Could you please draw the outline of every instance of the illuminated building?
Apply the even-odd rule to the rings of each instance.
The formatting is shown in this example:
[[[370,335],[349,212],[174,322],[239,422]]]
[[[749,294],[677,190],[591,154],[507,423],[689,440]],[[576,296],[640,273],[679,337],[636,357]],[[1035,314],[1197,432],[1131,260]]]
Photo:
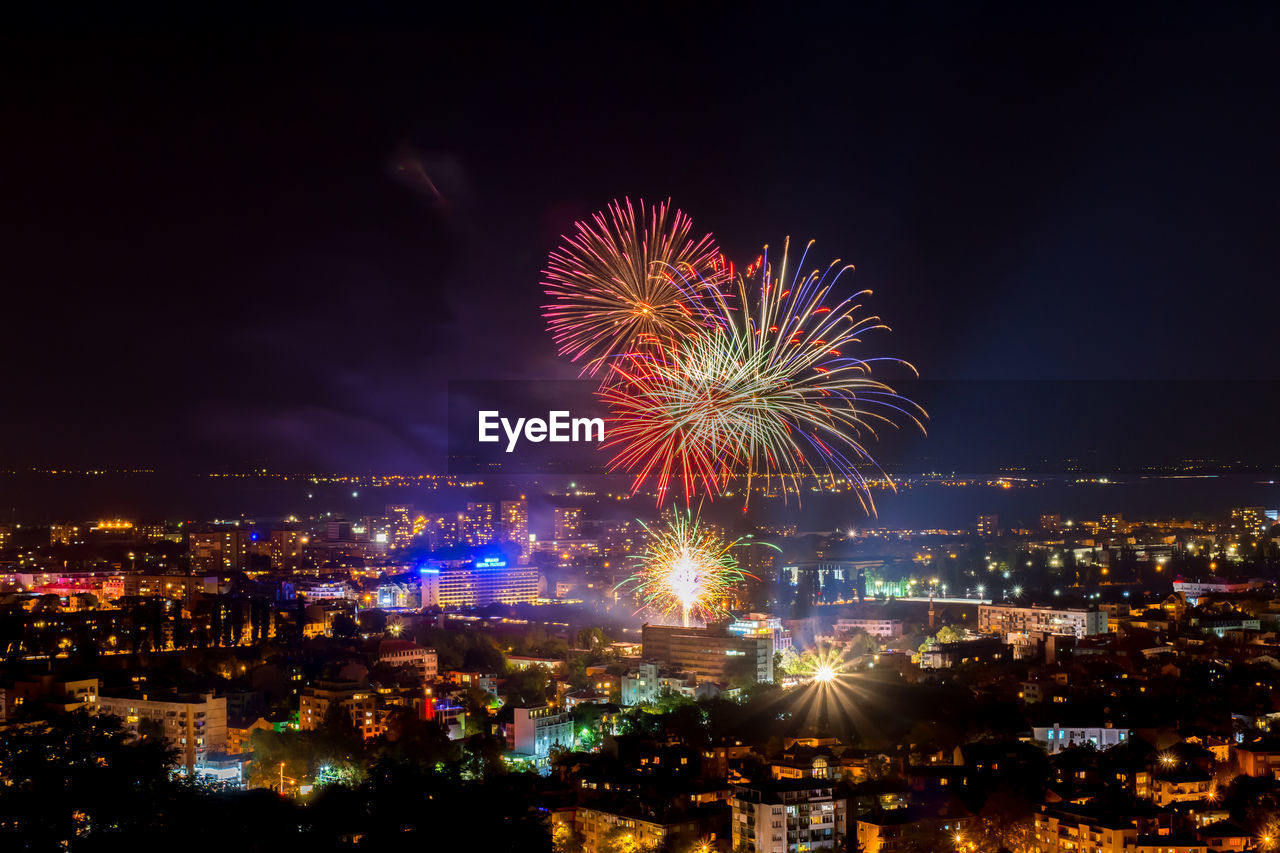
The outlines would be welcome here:
[[[602,554],[613,557],[625,557],[638,553],[640,540],[641,529],[638,523],[629,520],[602,524],[600,528],[599,549]]]
[[[4,550],[10,546],[12,539],[12,528],[6,525],[0,525],[0,550]]]
[[[758,636],[767,635],[773,637],[774,651],[783,651],[792,647],[792,639],[789,631],[782,626],[780,618],[768,614],[754,613],[746,613],[736,617],[728,624],[727,629],[729,633],[738,636]]]
[[[841,849],[848,829],[848,802],[846,798],[835,796],[833,786],[820,780],[767,780],[756,783],[734,786],[732,802],[732,849],[762,853],[802,850],[816,851]]]
[[[391,541],[397,548],[407,547],[411,542],[414,535],[414,524],[411,506],[403,504],[392,504],[386,506],[385,513],[389,521],[389,530]]]
[[[272,721],[260,716],[252,721],[242,721],[237,724],[234,719],[228,724],[227,745],[227,754],[238,755],[253,752],[252,743],[252,733],[259,730],[280,733],[288,732],[288,725],[286,720]]]
[[[495,673],[478,670],[450,670],[445,675],[445,680],[457,685],[467,687],[475,687],[492,696],[497,696],[499,678]]]
[[[642,626],[642,658],[667,667],[694,672],[702,680],[726,682],[735,676],[745,676],[759,682],[772,682],[774,676],[773,667],[774,641],[772,633],[744,636],[731,634],[723,624],[701,628],[687,628],[676,626],[647,625]]]
[[[289,571],[295,571],[302,567],[303,548],[310,542],[310,537],[303,531],[291,529],[275,529],[270,532],[270,557],[272,566],[278,569]]]
[[[501,502],[501,538],[515,543],[520,547],[519,560],[522,564],[527,562],[530,549],[528,523],[528,508],[527,501],[523,499],[517,500],[506,500]]]
[[[573,540],[581,537],[582,523],[582,508],[570,507],[572,508],[554,508],[554,540]]]
[[[439,585],[438,602],[440,607],[474,607],[497,603],[510,604],[535,602],[538,597],[538,571],[534,567],[510,566],[502,556],[486,556],[470,562],[457,561],[441,562],[435,566],[439,571]]]
[[[1088,745],[1097,750],[1104,750],[1125,744],[1131,737],[1130,730],[1099,726],[1089,727],[1064,727],[1056,725],[1045,727],[1032,727],[1032,740],[1052,755],[1070,748]]]
[[[1075,811],[1068,808],[1052,808],[1044,807],[1034,812],[1034,836],[1040,843],[1037,849],[1050,853],[1062,851],[1077,851],[1086,849],[1086,838],[1089,848],[1102,853],[1130,853],[1136,849],[1139,832],[1133,820],[1121,814],[1115,815],[1108,813],[1099,815],[1096,809],[1087,808]]]
[[[134,541],[134,524],[130,521],[113,519],[111,520],[99,520],[90,525],[88,531],[90,538],[101,541]]]
[[[665,672],[655,663],[640,663],[635,671],[625,674],[618,679],[619,700],[621,705],[629,707],[645,703],[655,703],[665,692],[673,692],[695,699],[712,698],[719,693],[708,681],[699,686],[695,674],[680,672]]]
[[[983,632],[1002,634],[1010,643],[1015,641],[1009,635],[1021,635],[1022,639],[1036,634],[1045,635],[1070,635],[1082,637],[1108,633],[1108,619],[1105,611],[1074,608],[1057,609],[1046,607],[993,604],[978,606],[978,629]]]
[[[225,752],[227,744],[227,720],[226,699],[208,694],[181,695],[177,693],[159,700],[144,693],[138,696],[114,696],[98,695],[98,710],[100,714],[109,714],[121,718],[130,734],[138,735],[144,720],[161,729],[167,742],[179,752],[183,766],[190,772],[211,752]]]
[[[428,567],[419,569],[420,593],[419,601],[422,609],[436,608],[440,606],[440,571],[438,567]]]
[[[156,543],[168,540],[169,536],[168,532],[164,524],[156,523],[141,523],[134,526],[134,540],[140,543]]]
[[[376,700],[372,691],[353,682],[320,682],[302,689],[299,705],[299,724],[302,731],[316,730],[321,727],[333,704],[341,705],[349,714],[353,725],[365,740],[378,736],[381,732],[376,719]]]
[[[983,537],[990,537],[997,536],[999,531],[999,519],[997,515],[981,515],[976,518],[975,529],[978,536]]]
[[[651,804],[620,799],[613,802],[594,802],[576,809],[574,822],[582,836],[582,853],[602,853],[607,850],[623,849],[640,851],[655,850],[699,850],[698,841],[708,842],[707,850],[719,850],[714,841],[727,830],[724,825],[725,811],[722,807],[686,807],[682,804],[671,803]],[[613,840],[620,836],[623,846],[614,846]]]
[[[379,645],[376,660],[378,664],[396,667],[411,667],[426,684],[436,680],[438,672],[438,655],[435,650],[422,647],[411,641],[394,640],[382,640]]]
[[[81,710],[96,713],[99,688],[99,678],[65,679],[45,674],[29,678],[17,679],[10,688],[0,690],[0,722],[38,704],[42,709],[63,713]]]
[[[801,561],[779,567],[777,575],[779,582],[798,588],[804,581],[804,586],[816,594],[821,593],[823,597],[830,598],[829,587],[838,592],[837,597],[852,598],[865,587],[865,593],[873,594],[872,585],[874,570],[884,568],[884,559],[849,560],[845,559],[818,559]],[[757,546],[746,549],[747,553],[764,551],[777,552]],[[889,592],[881,584],[873,593],[906,594]]]
[[[372,544],[388,546],[394,543],[394,534],[392,520],[388,517],[366,517],[362,523],[362,527],[365,531],[365,539]]]
[[[1235,751],[1240,769],[1243,774],[1250,777],[1275,779],[1280,778],[1280,740],[1269,738],[1259,738],[1252,741],[1236,746]]]
[[[222,530],[188,531],[187,537],[192,572],[218,572],[244,569],[248,563],[248,547],[251,541],[251,531],[237,528]]]
[[[1099,528],[1099,533],[1107,533],[1113,535],[1123,535],[1130,532],[1130,525],[1127,524],[1121,514],[1103,514],[1100,519]]]
[[[1039,529],[1044,532],[1049,533],[1057,533],[1061,531],[1061,516],[1057,514],[1041,514],[1039,518]]]
[[[491,543],[495,540],[497,533],[496,509],[494,503],[482,502],[468,502],[466,510],[462,517],[462,537],[466,544],[473,547]]]
[[[377,591],[377,608],[396,610],[401,609],[417,609],[420,605],[419,586],[396,582],[379,584]]]
[[[507,740],[510,751],[538,759],[545,759],[554,745],[572,749],[575,743],[572,714],[559,712],[546,705],[535,707],[514,709],[514,721],[508,732]]]
[[[507,655],[507,662],[510,669],[517,670],[522,670],[537,666],[545,667],[548,671],[554,674],[561,674],[566,667],[566,663],[562,658],[548,657],[540,657],[529,655]]]
[[[55,523],[50,525],[50,545],[76,545],[85,544],[81,526],[69,523]]]
[[[217,575],[190,576],[180,575],[128,574],[123,576],[123,594],[131,596],[157,596],[186,602],[197,595],[212,595],[228,591],[228,585]]]
[[[320,601],[343,600],[351,597],[351,588],[346,580],[306,579],[297,584],[297,595],[307,601]]]
[[[421,524],[415,522],[415,527],[427,540],[428,547],[433,550],[459,544],[462,540],[463,523],[462,514],[456,512],[419,517]]]
[[[1010,659],[1012,649],[999,638],[991,636],[963,639],[955,642],[941,643],[931,639],[920,652],[920,669],[932,670],[945,669],[967,664],[993,663]]]
[[[1174,593],[1182,593],[1188,602],[1194,606],[1200,597],[1210,595],[1219,595],[1239,593],[1243,593],[1253,589],[1261,588],[1264,584],[1262,579],[1251,579],[1235,581],[1225,580],[1203,581],[1195,581],[1178,579],[1173,582],[1172,586]]]
[[[857,631],[861,631],[875,637],[894,638],[902,636],[903,632],[903,624],[902,620],[883,619],[839,618],[835,623],[834,630],[837,634],[847,634]]]
[[[456,698],[449,696],[442,696],[433,700],[431,704],[430,714],[436,723],[447,732],[450,739],[458,739],[463,736],[465,728],[465,708]]]
[[[1234,507],[1230,514],[1232,531],[1253,536],[1261,536],[1267,532],[1273,523],[1264,507]]]
[[[1151,798],[1157,807],[1165,807],[1175,803],[1187,803],[1208,801],[1214,789],[1213,778],[1206,772],[1198,770],[1190,770],[1168,775],[1154,775],[1151,784]]]

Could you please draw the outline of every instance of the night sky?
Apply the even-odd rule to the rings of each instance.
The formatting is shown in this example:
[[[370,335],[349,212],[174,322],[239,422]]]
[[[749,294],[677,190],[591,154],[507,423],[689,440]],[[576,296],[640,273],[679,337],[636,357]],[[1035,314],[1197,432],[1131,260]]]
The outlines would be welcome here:
[[[4,281],[0,465],[237,466],[349,470],[440,469],[447,380],[567,378],[540,320],[542,262],[562,231],[616,197],[671,199],[741,262],[787,236],[817,239],[816,255],[858,265],[849,285],[876,291],[869,305],[895,328],[876,346],[915,363],[927,379],[1271,380],[1277,363],[1280,93],[1277,11],[1262,4],[1140,7],[958,4],[842,16],[692,3],[654,6],[647,12],[532,17],[385,22],[394,36],[329,21],[309,35],[280,35],[282,20],[203,28],[147,19],[7,26],[0,44],[0,277]]]

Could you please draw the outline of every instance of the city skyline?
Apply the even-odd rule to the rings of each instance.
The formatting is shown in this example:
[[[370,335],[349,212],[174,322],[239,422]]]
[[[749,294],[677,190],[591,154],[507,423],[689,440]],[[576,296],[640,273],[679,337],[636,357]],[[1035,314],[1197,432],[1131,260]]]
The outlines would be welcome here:
[[[606,6],[351,8],[27,7],[10,14],[0,38],[0,276],[6,281],[0,359],[0,850],[516,850],[527,853],[1258,853],[1280,850],[1280,386],[1276,373],[1280,15],[1267,4],[735,4],[658,2]]]

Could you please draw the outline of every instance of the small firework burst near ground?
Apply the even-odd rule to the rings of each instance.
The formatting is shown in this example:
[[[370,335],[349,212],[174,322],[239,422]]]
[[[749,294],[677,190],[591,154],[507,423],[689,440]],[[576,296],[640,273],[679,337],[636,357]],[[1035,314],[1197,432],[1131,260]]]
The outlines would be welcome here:
[[[751,576],[741,570],[732,550],[745,543],[742,539],[727,541],[705,526],[692,513],[676,511],[665,524],[650,526],[642,522],[648,540],[644,551],[634,558],[638,569],[618,588],[630,588],[647,609],[668,618],[679,614],[681,625],[688,627],[692,618],[706,623],[727,614],[727,605],[734,587]]]

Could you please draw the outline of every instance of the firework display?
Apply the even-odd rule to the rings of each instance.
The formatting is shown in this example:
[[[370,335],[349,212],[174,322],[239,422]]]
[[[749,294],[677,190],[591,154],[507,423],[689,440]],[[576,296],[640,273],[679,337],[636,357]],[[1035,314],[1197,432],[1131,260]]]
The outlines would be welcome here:
[[[550,254],[543,284],[546,294],[555,300],[544,307],[547,324],[562,356],[583,363],[583,374],[596,376],[612,357],[695,333],[704,328],[714,291],[723,276],[720,252],[710,234],[694,239],[690,217],[664,203],[654,206],[628,201],[613,203],[589,222],[576,222],[576,234],[564,236],[562,245]]]
[[[835,261],[824,270],[788,276],[788,252],[785,247],[776,271],[771,265],[767,252],[737,280],[738,304],[732,304],[713,287],[702,290],[717,299],[713,326],[662,347],[631,353],[611,365],[615,379],[599,391],[610,412],[607,447],[614,452],[610,469],[631,474],[636,491],[652,477],[661,506],[676,480],[689,502],[698,493],[718,495],[735,476],[745,476],[748,496],[753,479],[766,476],[784,493],[800,490],[799,478],[806,475],[851,483],[868,512],[875,512],[864,469],[880,472],[864,442],[881,425],[895,425],[898,417],[921,426],[922,410],[871,374],[877,362],[905,363],[895,359],[861,358],[856,353],[866,332],[888,329],[876,317],[863,315],[858,301],[868,290],[837,300],[832,293],[847,267]]]
[[[675,512],[664,525],[652,527],[641,522],[648,539],[645,550],[635,558],[638,571],[620,587],[629,587],[647,608],[657,614],[669,618],[679,613],[682,626],[689,627],[691,618],[708,622],[727,613],[726,602],[733,587],[751,576],[741,570],[732,550],[744,543],[741,539],[728,542],[706,527],[691,512]]]

